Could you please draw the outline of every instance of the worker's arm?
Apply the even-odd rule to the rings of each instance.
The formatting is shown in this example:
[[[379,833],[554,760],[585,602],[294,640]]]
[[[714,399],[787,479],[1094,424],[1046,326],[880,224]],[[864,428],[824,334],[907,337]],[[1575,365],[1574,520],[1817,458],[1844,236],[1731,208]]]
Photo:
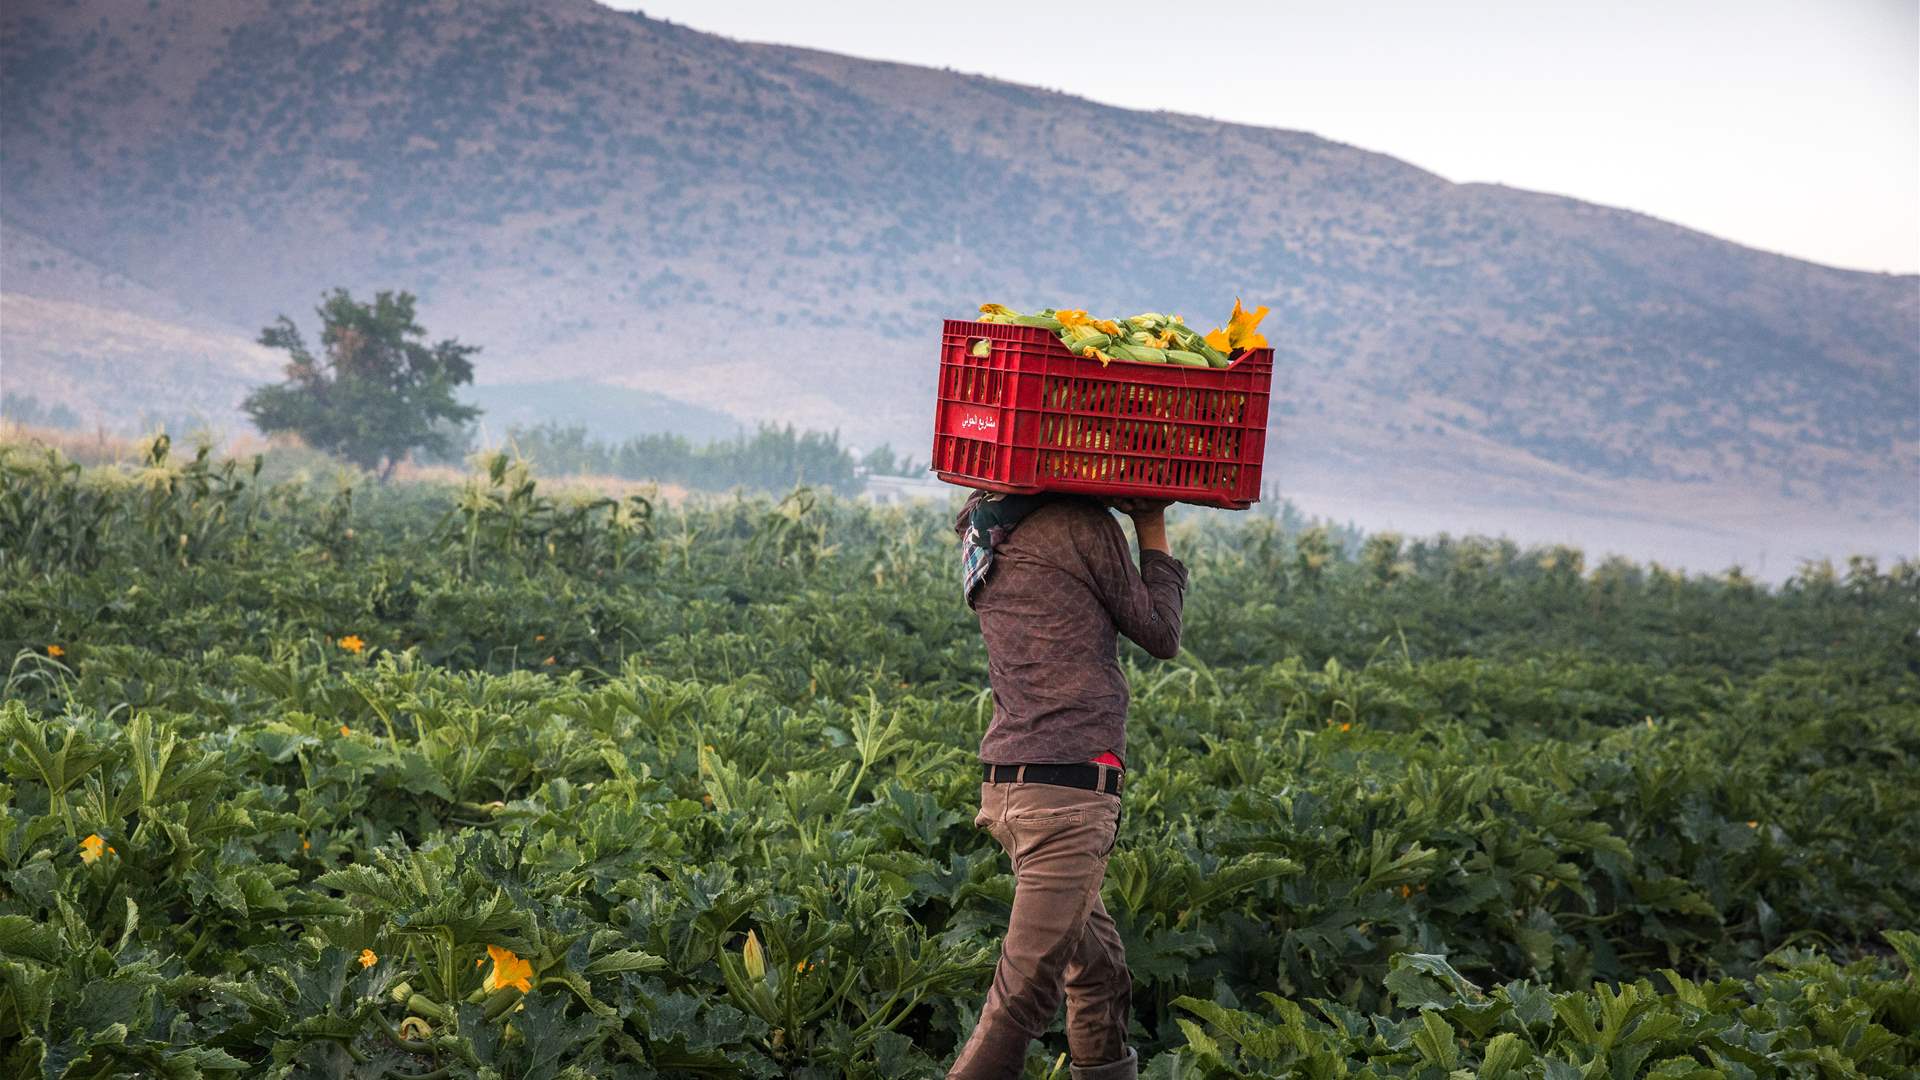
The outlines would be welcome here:
[[[1162,504],[1133,507],[1140,548],[1140,564],[1137,570],[1127,550],[1123,532],[1108,514],[1087,517],[1088,527],[1079,544],[1090,584],[1119,631],[1158,659],[1170,659],[1178,653],[1181,631],[1181,617],[1187,574],[1185,567],[1169,553]]]

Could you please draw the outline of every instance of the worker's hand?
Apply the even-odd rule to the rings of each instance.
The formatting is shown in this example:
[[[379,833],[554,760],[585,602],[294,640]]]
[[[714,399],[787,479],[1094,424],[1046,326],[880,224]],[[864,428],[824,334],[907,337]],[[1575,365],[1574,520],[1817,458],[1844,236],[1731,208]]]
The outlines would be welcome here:
[[[1166,508],[1171,505],[1172,500],[1153,500],[1134,498],[1116,498],[1106,500],[1108,505],[1137,520],[1143,517],[1155,517],[1162,516]]]

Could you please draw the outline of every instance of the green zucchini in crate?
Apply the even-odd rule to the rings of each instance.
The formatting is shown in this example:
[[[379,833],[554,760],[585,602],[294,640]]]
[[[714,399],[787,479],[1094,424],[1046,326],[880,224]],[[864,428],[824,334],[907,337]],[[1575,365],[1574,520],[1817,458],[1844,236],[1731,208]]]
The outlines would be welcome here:
[[[1118,320],[1094,319],[1081,309],[1045,309],[1037,315],[1024,315],[997,304],[981,304],[980,322],[1037,327],[1055,332],[1069,352],[1084,358],[1098,359],[1103,365],[1119,358],[1144,363],[1175,363],[1191,366],[1226,367],[1240,350],[1269,347],[1266,339],[1257,329],[1269,310],[1265,305],[1247,312],[1237,297],[1227,325],[1202,334],[1187,326],[1181,316],[1149,312]]]
[[[1082,311],[1049,309],[1031,316],[984,304],[981,321],[947,321],[943,331],[936,409],[933,461],[936,474],[953,484],[1011,492],[1061,491],[1120,497],[1158,498],[1240,509],[1257,500],[1265,449],[1273,352],[1256,330],[1266,308],[1247,312],[1237,303],[1227,326],[1202,335],[1174,316],[1147,313],[1122,320],[1095,320]]]

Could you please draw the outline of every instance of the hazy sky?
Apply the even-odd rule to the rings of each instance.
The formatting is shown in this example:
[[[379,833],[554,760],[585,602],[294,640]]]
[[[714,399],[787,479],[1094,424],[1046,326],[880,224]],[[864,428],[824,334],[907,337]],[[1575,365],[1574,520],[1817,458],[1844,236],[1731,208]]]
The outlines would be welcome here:
[[[1641,211],[1765,250],[1858,269],[1920,272],[1920,0],[1582,0],[1362,0],[1255,4],[1208,0],[917,3],[904,0],[618,0],[614,5],[738,39],[778,42],[994,76],[1134,108],[1158,108],[1308,132],[1401,158],[1453,180],[1498,182]]]

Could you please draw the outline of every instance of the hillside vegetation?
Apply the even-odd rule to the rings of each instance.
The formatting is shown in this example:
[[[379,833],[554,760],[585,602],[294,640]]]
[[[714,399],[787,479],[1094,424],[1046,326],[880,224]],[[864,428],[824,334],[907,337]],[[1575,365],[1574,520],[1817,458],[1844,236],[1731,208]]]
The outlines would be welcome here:
[[[983,650],[957,591],[955,542],[944,510],[867,508],[810,493],[685,504],[557,498],[504,462],[460,485],[349,489],[254,482],[251,463],[177,457],[156,446],[140,469],[86,471],[0,447],[0,652],[11,657],[0,716],[0,1054],[10,1076],[934,1077],[973,1023],[1012,896],[1006,859],[971,823],[979,783],[973,754],[990,711]],[[1135,976],[1133,1031],[1148,1076],[1898,1077],[1920,1068],[1920,911],[1908,882],[1920,858],[1920,565],[1808,565],[1781,590],[1479,539],[1369,538],[1355,551],[1265,517],[1211,514],[1175,527],[1174,548],[1193,570],[1184,651],[1169,664],[1124,651],[1133,697],[1125,810],[1105,889]],[[1054,1034],[1027,1072],[1046,1076],[1063,1044]]]
[[[4,213],[16,229],[232,326],[254,327],[279,312],[303,312],[327,286],[414,289],[439,325],[486,346],[491,378],[597,378],[730,412],[912,447],[926,437],[936,322],[981,302],[1208,315],[1237,294],[1267,305],[1283,371],[1275,415],[1290,468],[1301,485],[1406,484],[1430,491],[1417,463],[1447,461],[1458,484],[1614,505],[1660,485],[1876,515],[1875,530],[1920,516],[1911,470],[1920,449],[1920,282],[1837,270],[1747,249],[1637,214],[1495,186],[1454,184],[1400,161],[1307,134],[1115,108],[986,78],[725,39],[580,0],[268,1],[139,6],[83,0],[12,6],[0,16],[0,86],[7,107]],[[7,289],[37,295],[60,284],[12,272]]]

